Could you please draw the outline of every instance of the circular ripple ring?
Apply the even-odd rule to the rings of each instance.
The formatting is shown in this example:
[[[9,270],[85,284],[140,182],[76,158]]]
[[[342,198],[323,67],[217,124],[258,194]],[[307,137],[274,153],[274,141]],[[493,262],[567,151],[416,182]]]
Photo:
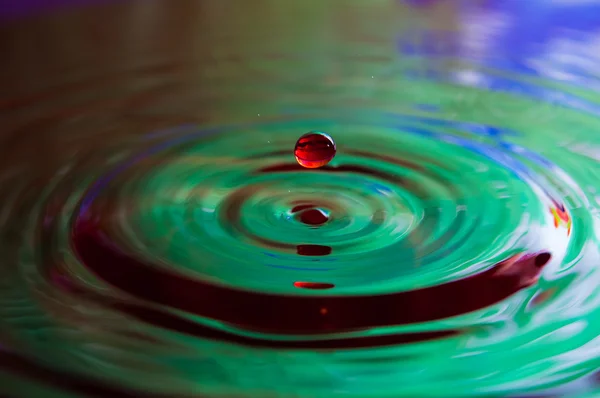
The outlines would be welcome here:
[[[487,179],[503,177],[507,188],[521,191],[529,186],[522,177],[508,174],[506,168],[480,153],[479,159],[466,156],[465,150],[451,143],[441,143],[422,136],[392,136],[397,142],[393,152],[384,150],[392,141],[381,134],[381,146],[369,153],[349,146],[338,163],[320,170],[306,170],[287,159],[278,149],[258,144],[236,160],[214,152],[214,147],[231,149],[226,141],[238,135],[220,132],[218,138],[202,132],[172,139],[170,148],[130,164],[87,194],[73,228],[73,246],[85,265],[102,279],[134,296],[252,330],[292,334],[334,332],[431,321],[468,313],[503,300],[529,284],[542,268],[535,265],[535,256],[527,255],[517,262],[513,260],[518,253],[548,251],[544,248],[513,247],[493,254],[485,251],[495,236],[480,240],[484,206],[497,206],[496,234],[509,236],[520,227],[518,215],[513,215],[512,224],[506,223],[506,215],[496,202],[475,204],[477,193],[462,191],[467,187],[482,185],[470,182],[484,165]],[[115,239],[134,227],[132,220],[137,220],[136,241],[148,254],[156,250],[149,232],[164,230],[189,240],[172,239],[193,250],[185,255],[187,263],[168,258],[170,267],[207,269],[190,278],[129,254]],[[298,201],[315,202],[328,191],[333,211],[331,224],[317,232],[285,216]],[[114,215],[123,213],[118,195],[159,201],[137,209],[154,209],[151,213],[131,215],[129,219],[114,220]],[[306,295],[294,288],[294,281],[314,278],[334,286],[325,296]],[[434,283],[401,285],[411,274],[423,277],[429,272],[437,276]],[[455,261],[474,268],[469,277],[451,277]],[[303,258],[298,247],[330,247],[320,255]],[[228,282],[226,272],[244,274],[243,284],[253,280],[257,287]],[[125,192],[136,187],[136,183],[160,194],[160,198],[145,197],[143,192]],[[265,285],[265,273],[283,278],[274,285]],[[135,168],[148,163],[161,165],[142,174]],[[534,189],[529,189],[531,201],[543,202]],[[502,272],[506,261],[513,262],[511,273]],[[150,180],[132,183],[129,179],[141,175]],[[440,305],[448,296],[454,302],[446,308]],[[452,155],[442,163],[439,159],[444,152]],[[153,255],[164,260],[170,251]],[[351,144],[361,136],[349,134]],[[209,272],[218,265],[221,273]],[[410,149],[417,144],[420,155]],[[269,269],[262,265],[271,258]],[[488,270],[476,269],[487,263]],[[173,254],[181,256],[181,250],[173,250]],[[256,127],[268,131],[275,127]],[[238,304],[220,306],[222,302]],[[197,175],[202,181],[191,181]]]
[[[438,119],[414,120],[409,116],[338,113],[327,119],[290,119],[263,124],[232,126],[209,130],[189,126],[151,135],[138,145],[144,148],[118,159],[107,173],[97,176],[90,186],[76,189],[68,178],[60,182],[55,191],[73,193],[69,198],[55,196],[46,204],[39,242],[42,248],[44,271],[54,288],[161,330],[191,336],[205,341],[284,350],[367,350],[466,338],[471,327],[459,319],[479,318],[492,309],[523,300],[523,293],[535,287],[547,268],[563,259],[568,238],[566,224],[556,226],[557,211],[569,214],[540,172],[506,147],[474,142],[437,132]],[[327,165],[316,170],[298,166],[289,149],[300,132],[317,123],[340,137],[337,156]],[[398,126],[398,120],[421,125],[419,130]]]

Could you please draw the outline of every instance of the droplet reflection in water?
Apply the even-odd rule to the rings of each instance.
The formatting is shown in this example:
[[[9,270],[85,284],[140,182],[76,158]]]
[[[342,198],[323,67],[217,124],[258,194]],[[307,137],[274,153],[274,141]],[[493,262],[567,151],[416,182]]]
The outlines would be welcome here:
[[[326,211],[315,206],[308,204],[295,206],[291,211],[291,213],[294,214],[295,218],[306,225],[317,226],[324,224],[329,220],[329,216]]]
[[[336,156],[336,145],[332,138],[328,134],[321,132],[310,132],[300,137],[295,145],[294,154],[297,161],[300,165],[306,168],[319,168],[329,163]]]
[[[330,283],[314,282],[303,282],[297,281],[299,282],[294,282],[294,286],[300,288],[306,289],[321,290],[330,289],[334,287],[334,285]]]

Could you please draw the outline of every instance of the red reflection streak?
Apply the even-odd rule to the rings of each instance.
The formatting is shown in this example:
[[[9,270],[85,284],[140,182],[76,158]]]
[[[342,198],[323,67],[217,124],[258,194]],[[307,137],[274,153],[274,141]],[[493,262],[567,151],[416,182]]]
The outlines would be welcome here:
[[[333,288],[336,285],[329,283],[307,282],[301,282],[297,281],[299,282],[294,282],[294,286],[298,288],[317,290],[324,290]]]
[[[550,253],[516,255],[478,274],[454,281],[409,291],[377,295],[347,296],[326,295],[322,296],[302,296],[269,294],[225,287],[200,280],[188,279],[171,271],[149,264],[145,264],[119,249],[112,243],[95,217],[79,218],[73,228],[72,243],[82,262],[95,274],[109,284],[138,298],[251,330],[288,334],[338,332],[384,326],[418,323],[447,318],[479,310],[506,299],[518,291],[535,283],[541,271],[550,258]],[[323,307],[327,312],[327,316],[322,315]]]

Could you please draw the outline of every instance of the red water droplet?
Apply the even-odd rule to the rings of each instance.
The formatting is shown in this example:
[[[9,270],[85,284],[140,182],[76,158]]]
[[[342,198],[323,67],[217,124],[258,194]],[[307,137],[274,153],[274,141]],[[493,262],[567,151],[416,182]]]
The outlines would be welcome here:
[[[294,150],[294,154],[298,163],[305,168],[319,168],[329,163],[334,157],[336,153],[336,145],[332,138],[327,134],[320,132],[311,132],[300,137],[296,143]]]
[[[294,282],[294,286],[298,288],[299,288],[318,290],[332,289],[335,285],[330,283],[308,282]]]

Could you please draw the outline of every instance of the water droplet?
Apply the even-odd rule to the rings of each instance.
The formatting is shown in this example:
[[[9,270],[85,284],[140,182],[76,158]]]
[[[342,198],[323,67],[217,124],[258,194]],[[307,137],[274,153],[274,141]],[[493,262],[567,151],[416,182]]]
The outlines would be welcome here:
[[[319,168],[329,163],[334,157],[336,153],[336,145],[332,138],[328,135],[322,132],[311,132],[300,137],[296,143],[294,150],[294,154],[297,161],[301,166],[308,168]]]

